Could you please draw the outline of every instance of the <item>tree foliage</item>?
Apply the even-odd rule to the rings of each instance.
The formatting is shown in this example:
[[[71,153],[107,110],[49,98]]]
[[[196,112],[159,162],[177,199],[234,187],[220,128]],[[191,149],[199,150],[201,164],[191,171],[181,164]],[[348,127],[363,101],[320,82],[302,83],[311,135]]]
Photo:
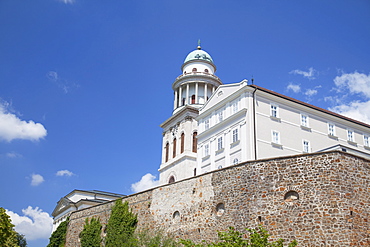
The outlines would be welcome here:
[[[118,246],[123,247],[127,246],[131,247],[136,245],[137,239],[134,238],[133,235],[135,231],[137,223],[138,222],[137,217],[130,209],[127,201],[122,204],[122,200],[117,200],[112,208],[111,215],[108,222],[106,230],[107,235],[105,241],[105,247],[116,247]]]
[[[245,238],[243,237],[245,234],[235,230],[233,227],[229,227],[228,231],[219,232],[218,235],[219,240],[215,242],[211,243],[204,243],[196,244],[190,240],[179,240],[182,245],[186,247],[206,247],[204,246],[211,247],[284,247],[284,239],[279,239],[276,241],[269,241],[268,239],[270,235],[268,233],[264,228],[260,226],[259,228],[255,229],[246,229],[249,233],[249,238]],[[288,244],[288,247],[294,247],[298,244],[295,240]]]
[[[16,237],[18,246],[21,247],[27,247],[27,242],[25,236],[25,235],[17,233],[16,232]]]
[[[60,223],[56,230],[54,231],[49,239],[49,244],[46,246],[49,247],[64,247],[66,239],[67,228],[69,221],[68,217],[67,220]]]
[[[150,230],[142,230],[134,235],[134,236],[137,241],[136,240],[136,245],[133,247],[175,247],[180,246],[178,242],[173,238],[172,237],[165,234],[160,230],[156,231]]]
[[[80,234],[80,237],[81,247],[100,247],[102,242],[101,233],[102,226],[98,218],[91,218],[90,222],[88,218],[87,218],[85,222],[84,228]]]
[[[18,246],[17,235],[16,231],[14,230],[14,226],[11,222],[10,216],[7,214],[4,208],[0,207],[0,246],[5,247],[13,247]]]

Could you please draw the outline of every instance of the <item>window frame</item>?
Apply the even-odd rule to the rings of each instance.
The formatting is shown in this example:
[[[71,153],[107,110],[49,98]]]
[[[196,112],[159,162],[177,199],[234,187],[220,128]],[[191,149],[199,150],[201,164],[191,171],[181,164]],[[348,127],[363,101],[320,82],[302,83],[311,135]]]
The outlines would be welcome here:
[[[365,134],[363,135],[364,143],[364,147],[369,148],[370,148],[370,136]]]
[[[331,123],[328,123],[328,135],[331,136],[336,136],[335,124]]]
[[[301,113],[300,116],[300,122],[301,126],[308,128],[309,126],[309,116],[307,114]]]
[[[224,118],[223,117],[223,109],[217,112],[217,123],[218,123],[222,122]]]
[[[204,121],[205,126],[205,130],[208,130],[210,127],[210,118],[206,118]]]
[[[232,143],[235,143],[239,141],[239,130],[240,129],[236,128],[232,130]]]
[[[203,157],[206,157],[210,155],[209,148],[209,143],[205,143],[207,144],[204,144],[203,149]]]
[[[238,104],[239,100],[238,99],[234,101],[233,102],[231,108],[232,106],[232,112],[233,114],[237,113],[239,109]]]
[[[279,118],[279,107],[278,105],[274,103],[270,103],[270,116],[274,118]]]
[[[349,129],[347,129],[347,141],[353,143],[355,143],[355,137],[354,133],[355,134],[353,130]]]
[[[310,153],[310,149],[311,149],[310,145],[310,141],[307,140],[303,140],[302,142],[303,148],[303,152],[306,153]]]
[[[217,151],[219,151],[223,149],[223,136],[221,136],[217,138]]]
[[[281,143],[280,132],[273,130],[272,131],[272,143],[275,144],[281,145]]]

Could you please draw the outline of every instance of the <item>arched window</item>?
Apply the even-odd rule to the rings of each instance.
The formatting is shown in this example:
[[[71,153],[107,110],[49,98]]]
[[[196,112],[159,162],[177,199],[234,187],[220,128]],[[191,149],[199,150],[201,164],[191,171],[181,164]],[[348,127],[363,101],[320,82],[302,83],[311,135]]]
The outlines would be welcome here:
[[[195,104],[195,95],[192,95],[191,98],[191,104]]]
[[[169,157],[169,143],[167,143],[165,147],[165,162],[167,162]]]
[[[197,70],[198,69],[194,68],[193,67],[192,72],[197,72]]]
[[[171,176],[168,181],[169,185],[170,183],[174,183],[175,181],[175,180],[174,176]]]
[[[184,151],[185,138],[185,134],[183,132],[181,135],[181,148],[180,153],[183,153]]]
[[[173,158],[175,158],[176,154],[176,137],[173,141]]]
[[[193,152],[197,153],[197,132],[194,132],[193,135],[192,151]]]
[[[209,73],[208,69],[205,69],[204,71],[205,73]]]

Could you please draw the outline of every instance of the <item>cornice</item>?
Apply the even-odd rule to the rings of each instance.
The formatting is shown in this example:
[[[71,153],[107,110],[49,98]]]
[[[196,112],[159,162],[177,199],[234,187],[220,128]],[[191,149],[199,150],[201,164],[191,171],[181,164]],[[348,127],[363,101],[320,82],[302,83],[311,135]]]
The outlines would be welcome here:
[[[183,118],[187,118],[191,117],[195,119],[196,116],[198,116],[199,112],[197,108],[192,107],[188,105],[187,104],[184,108],[174,114],[161,124],[160,127],[164,129],[170,125],[173,124],[174,120],[178,120],[174,122],[177,122],[183,119]]]
[[[192,72],[190,73],[189,73],[178,76],[172,85],[172,89],[175,90],[181,85],[191,83],[201,82],[211,84],[215,86],[223,85],[223,84],[220,78],[219,79],[216,75],[200,72]]]

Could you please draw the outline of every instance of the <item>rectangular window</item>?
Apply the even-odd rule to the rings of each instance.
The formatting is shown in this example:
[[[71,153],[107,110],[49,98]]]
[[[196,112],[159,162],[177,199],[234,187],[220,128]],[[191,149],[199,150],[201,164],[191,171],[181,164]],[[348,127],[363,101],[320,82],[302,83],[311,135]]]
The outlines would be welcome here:
[[[239,140],[238,137],[238,129],[234,129],[232,133],[232,143],[234,143],[238,141]]]
[[[335,136],[335,125],[330,123],[328,125],[328,134],[331,136]]]
[[[310,145],[309,141],[305,140],[303,142],[303,152],[308,153],[310,152]]]
[[[205,144],[204,147],[204,157],[208,156],[209,154],[209,144]]]
[[[270,107],[271,111],[271,117],[279,118],[278,117],[278,106],[274,104],[271,104],[271,109]]]
[[[278,144],[280,144],[280,136],[279,132],[275,131],[273,131],[272,134],[272,142]]]
[[[217,150],[221,150],[223,147],[223,138],[221,137],[220,136],[217,140]]]
[[[309,126],[308,123],[308,116],[303,114],[301,114],[301,126],[308,127]]]
[[[217,117],[218,123],[223,121],[223,112],[222,109],[219,113],[218,111]]]
[[[209,129],[209,119],[208,117],[205,121],[205,130]]]
[[[232,110],[233,114],[237,112],[238,110],[238,101],[237,100],[233,102],[232,106]]]
[[[351,142],[355,142],[354,137],[354,132],[351,130],[347,130],[347,140]]]
[[[370,147],[370,140],[369,136],[365,135],[364,136],[364,146],[369,147]]]

